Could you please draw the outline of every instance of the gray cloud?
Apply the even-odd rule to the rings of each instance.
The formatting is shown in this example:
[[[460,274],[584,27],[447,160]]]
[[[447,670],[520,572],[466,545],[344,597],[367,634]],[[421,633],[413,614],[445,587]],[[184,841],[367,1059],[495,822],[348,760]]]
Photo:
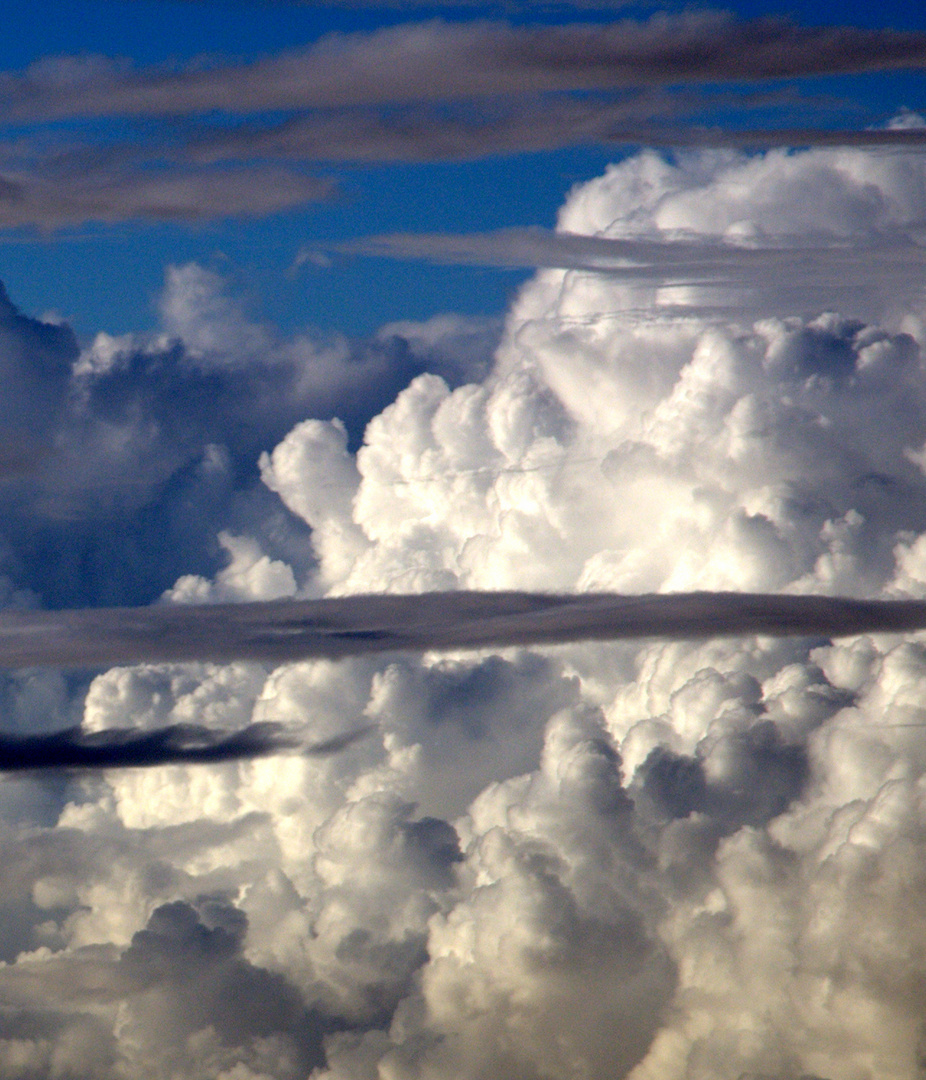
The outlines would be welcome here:
[[[640,283],[690,282],[751,284],[784,272],[810,286],[836,282],[845,286],[855,279],[870,281],[874,273],[881,281],[896,274],[898,282],[920,272],[926,263],[926,248],[904,235],[875,244],[828,246],[800,243],[784,238],[778,246],[745,245],[712,239],[664,240],[586,236],[529,227],[470,234],[396,234],[362,238],[330,247],[332,253],[392,259],[416,259],[440,264],[512,267],[549,267],[592,271]]]
[[[625,596],[610,594],[549,595],[515,592],[485,593],[458,591],[405,595],[355,596],[323,600],[271,601],[252,604],[181,605],[131,609],[93,609],[51,612],[10,610],[0,613],[0,664],[7,667],[54,666],[88,667],[148,661],[204,660],[222,662],[245,659],[281,662],[312,657],[333,659],[371,653],[513,646],[653,637],[689,639],[755,634],[842,637],[868,632],[901,632],[926,628],[926,600],[881,601],[819,596],[695,592],[690,594]]]
[[[78,161],[67,169],[57,168],[60,175],[52,179],[39,172],[8,171],[0,188],[0,229],[37,225],[50,230],[91,221],[109,223],[139,218],[188,221],[237,216],[260,216],[331,197],[334,185],[328,181],[279,166],[238,166],[216,169],[196,169],[185,167],[124,168],[117,171],[88,170]]]
[[[803,27],[785,20],[740,21],[719,12],[595,23],[525,28],[492,21],[408,23],[364,33],[331,35],[309,46],[251,62],[135,70],[103,57],[44,58],[24,74],[0,73],[0,106],[7,126],[67,119],[90,121],[84,133],[47,133],[10,142],[0,164],[0,226],[54,229],[89,221],[112,222],[136,218],[195,220],[238,215],[263,215],[332,196],[332,182],[300,171],[297,163],[457,160],[583,144],[764,147],[782,145],[922,145],[923,131],[904,124],[868,131],[857,126],[884,122],[864,107],[782,91],[775,81],[806,76],[852,74],[922,67],[926,53],[926,34],[847,27]],[[132,143],[119,143],[92,121],[114,117],[144,118],[146,126]],[[758,107],[777,111],[781,124],[755,129],[750,112]],[[705,127],[702,117],[721,108],[729,117],[723,129]],[[813,127],[794,126],[810,109],[819,122]]]
[[[408,24],[366,33],[328,36],[309,48],[245,64],[173,71],[128,71],[102,58],[44,60],[21,76],[8,74],[0,78],[0,105],[8,122],[70,117],[175,115],[216,110],[225,113],[492,97],[562,91],[586,91],[676,82],[759,81],[825,74],[882,71],[921,67],[926,61],[926,34],[839,26],[802,27],[786,20],[766,19],[741,22],[718,12],[655,17],[648,21],[533,27],[517,27],[494,22]]]

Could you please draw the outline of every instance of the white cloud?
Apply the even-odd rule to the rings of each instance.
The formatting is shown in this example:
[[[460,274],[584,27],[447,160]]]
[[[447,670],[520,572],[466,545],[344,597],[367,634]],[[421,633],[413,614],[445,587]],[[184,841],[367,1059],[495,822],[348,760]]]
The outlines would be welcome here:
[[[57,1052],[75,1075],[286,1077],[320,1066],[319,1078],[567,1077],[690,1080],[732,1077],[908,1080],[921,1066],[924,907],[926,656],[920,641],[882,634],[841,641],[753,638],[412,658],[114,669],[95,678],[84,705],[88,727],[156,727],[193,719],[216,727],[276,720],[323,741],[375,723],[375,731],[337,755],[114,773],[71,786],[57,829],[0,827],[8,934],[0,935],[0,988],[21,1026],[0,1029],[11,1068],[42,1070]],[[258,530],[229,530],[230,566],[181,586],[207,598],[271,595],[283,586],[317,594],[459,588],[763,589],[803,594],[922,595],[926,496],[921,465],[925,409],[919,300],[886,301],[873,284],[850,310],[789,304],[773,279],[735,319],[694,291],[681,317],[674,298],[641,320],[624,281],[544,269],[514,301],[492,373],[461,386],[421,373],[370,421],[359,452],[332,416],[300,417],[260,459],[264,482],[311,531],[311,555],[273,551]],[[823,150],[752,158],[710,153],[670,164],[645,154],[572,193],[560,226],[593,236],[792,237],[863,242],[914,228],[923,196],[920,164],[899,155]],[[239,335],[212,331],[226,309],[209,303],[184,320],[204,356],[232,355]],[[294,355],[263,329],[272,356]],[[100,359],[100,381],[123,362]],[[253,990],[250,1008],[233,987]]]

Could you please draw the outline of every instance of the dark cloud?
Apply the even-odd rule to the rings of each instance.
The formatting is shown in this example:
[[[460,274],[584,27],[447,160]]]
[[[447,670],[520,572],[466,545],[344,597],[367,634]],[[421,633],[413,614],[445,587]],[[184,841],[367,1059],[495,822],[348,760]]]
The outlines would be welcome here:
[[[132,143],[92,143],[63,152],[8,156],[0,162],[0,227],[56,230],[86,222],[112,223],[126,220],[199,221],[225,217],[261,216],[336,197],[336,183],[305,171],[308,163],[372,163],[474,160],[495,154],[531,152],[588,144],[682,147],[723,146],[741,148],[844,145],[917,149],[926,141],[926,129],[914,126],[847,128],[844,110],[822,99],[802,102],[820,118],[820,127],[751,127],[746,113],[761,103],[754,93],[704,97],[692,90],[662,89],[577,96],[567,93],[454,104],[313,109],[270,122],[238,117],[231,123],[185,121],[181,134],[173,123],[151,125]],[[727,128],[705,127],[699,116],[721,106],[731,113]],[[783,102],[765,102],[775,109]]]
[[[721,836],[731,833],[745,826],[759,827],[785,811],[803,792],[810,776],[807,748],[800,744],[788,744],[771,721],[760,720],[743,731],[727,733],[720,739],[706,740],[695,756],[677,754],[664,747],[655,747],[638,771],[636,777],[644,807],[650,806],[657,814],[666,818],[685,818],[693,814],[706,815],[717,825]],[[708,776],[703,759],[710,754],[723,759],[723,775]]]
[[[821,596],[708,593],[626,596],[607,594],[552,595],[517,592],[482,593],[462,591],[413,595],[372,595],[320,600],[55,611],[8,610],[0,614],[0,663],[7,667],[52,666],[90,667],[148,661],[203,660],[221,662],[244,659],[280,662],[312,657],[333,659],[371,653],[508,646],[655,637],[689,639],[744,635],[844,637],[869,632],[894,633],[926,628],[926,600],[880,601]]]
[[[196,906],[182,900],[156,907],[144,929],[137,931],[119,961],[117,979],[130,983],[129,993],[155,995],[141,1005],[152,1027],[169,1026],[173,1034],[192,1033],[208,1027],[215,1031],[221,1044],[237,1046],[281,1032],[296,1045],[299,1066],[307,1072],[325,1061],[320,1042],[325,1029],[323,1019],[306,1007],[298,991],[281,975],[257,967],[241,955],[248,922],[245,914],[224,899],[203,897]]]
[[[149,603],[186,573],[214,574],[226,558],[215,537],[222,530],[256,536],[264,554],[305,573],[313,560],[307,529],[259,480],[257,458],[306,417],[341,418],[352,446],[359,444],[366,423],[418,374],[436,369],[454,386],[485,373],[500,332],[498,324],[448,317],[427,323],[397,323],[367,341],[304,332],[287,338],[246,314],[222,277],[195,265],[169,268],[161,304],[164,333],[151,336],[99,337],[82,351],[68,326],[26,317],[0,292],[0,369],[5,388],[0,408],[0,574],[4,590],[31,589],[47,607]]]
[[[0,735],[0,772],[38,771],[48,769],[94,769],[148,767],[170,764],[215,764],[264,756],[296,750],[309,755],[321,755],[339,752],[370,732],[370,726],[317,743],[307,743],[287,733],[283,726],[275,723],[256,723],[231,733],[189,724],[176,724],[150,731],[110,730],[88,733],[76,728],[45,735]]]

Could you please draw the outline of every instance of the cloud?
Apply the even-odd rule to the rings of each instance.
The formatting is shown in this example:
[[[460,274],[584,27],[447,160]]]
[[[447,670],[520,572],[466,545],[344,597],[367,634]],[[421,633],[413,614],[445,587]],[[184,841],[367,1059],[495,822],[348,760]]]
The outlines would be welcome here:
[[[127,71],[103,59],[50,59],[33,66],[22,76],[6,74],[0,82],[0,98],[8,123],[69,117],[178,115],[216,110],[227,113],[478,98],[686,82],[759,81],[817,75],[917,68],[926,60],[926,37],[915,32],[834,27],[802,27],[786,20],[765,19],[741,22],[719,12],[659,16],[646,21],[521,27],[491,22],[453,23],[431,21],[345,35],[330,35],[308,48],[244,64],[174,71]]]
[[[306,417],[342,417],[354,445],[360,440],[365,423],[416,374],[435,369],[455,385],[486,369],[501,328],[492,323],[448,317],[431,325],[399,324],[366,341],[308,331],[284,336],[252,314],[229,281],[205,267],[191,264],[168,268],[160,304],[160,328],[155,334],[114,336],[102,332],[81,348],[67,325],[25,318],[4,295],[0,319],[0,367],[8,377],[0,413],[5,460],[0,462],[6,479],[0,493],[4,518],[3,573],[37,602],[57,607],[103,601],[115,604],[151,602],[185,576],[212,575],[232,549],[239,559],[217,597],[262,599],[259,567],[285,559],[278,581],[304,579],[311,559],[304,527],[259,480],[257,457]]]
[[[213,603],[78,613],[4,610],[6,626],[85,627],[68,649],[124,647],[123,619],[177,626],[184,663],[131,663],[94,674],[23,669],[3,682],[5,738],[78,727],[91,745],[127,728],[153,740],[193,723],[216,741],[266,723],[306,744],[337,746],[366,728],[348,752],[247,757],[210,765],[47,772],[0,784],[1,1063],[10,1074],[296,1080],[312,1071],[321,1080],[571,1076],[632,1080],[916,1076],[922,1045],[926,649],[921,635],[845,619],[917,611],[926,594],[922,295],[900,291],[879,253],[916,242],[925,181],[918,156],[847,147],[749,156],[726,150],[632,156],[570,194],[557,225],[581,257],[625,242],[654,263],[687,245],[708,254],[760,250],[748,305],[717,282],[631,286],[618,275],[545,265],[513,299],[491,364],[458,324],[390,328],[427,364],[354,425],[307,414],[253,436],[249,496],[234,522],[207,500],[175,503],[180,520],[222,533],[227,565],[185,566],[161,587]],[[245,388],[248,366],[286,403],[294,346],[192,269],[176,277],[162,317],[180,343],[102,339],[75,363],[91,385],[92,423],[140,415],[158,423],[121,423],[127,461],[146,464],[144,433],[167,422],[161,396],[176,392],[188,446],[199,446],[184,388],[196,378]],[[478,631],[480,649],[207,663],[188,659],[201,642],[183,620],[263,649],[250,620],[298,611],[338,615],[322,648],[335,652],[414,642],[422,646]],[[821,272],[820,292],[793,297],[762,249],[871,251],[869,281],[848,296]],[[665,615],[698,636],[738,627],[745,635],[514,645],[614,618],[614,603],[647,632]],[[6,603],[35,604],[53,572],[27,557],[36,532],[16,532],[4,515]],[[230,434],[208,462],[240,494],[232,467],[248,441]],[[107,562],[113,518],[93,517],[87,533]],[[156,559],[141,545],[120,564],[139,574]],[[485,603],[506,600],[508,615],[486,622]],[[488,237],[473,257],[491,254],[511,238]],[[435,373],[446,349],[455,358],[450,381]],[[775,637],[770,613],[803,634]],[[224,602],[263,595],[269,607]]]
[[[601,274],[638,286],[665,287],[722,288],[745,297],[786,272],[790,288],[813,294],[857,291],[875,279],[881,288],[893,287],[899,293],[912,289],[926,257],[916,235],[897,235],[869,245],[798,244],[791,237],[772,247],[747,234],[708,240],[625,238],[580,235],[528,227],[480,234],[397,234],[363,238],[332,246],[332,253],[377,258],[426,261],[444,265],[559,268]]]
[[[136,69],[104,57],[45,57],[22,73],[0,73],[0,102],[7,127],[32,125],[31,132],[8,141],[0,158],[0,227],[57,230],[87,222],[111,223],[140,218],[181,222],[271,214],[335,196],[334,181],[307,171],[309,163],[463,160],[584,144],[687,146],[865,145],[916,148],[923,143],[923,127],[875,114],[860,101],[849,104],[780,90],[781,80],[918,69],[926,56],[926,38],[915,32],[832,26],[805,27],[783,19],[738,20],[722,12],[653,15],[650,19],[535,26],[484,20],[409,22],[365,32],[328,36],[301,49],[239,63],[193,61],[188,66]],[[124,117],[146,121],[129,143],[110,122]],[[728,118],[722,128],[704,124],[704,116],[722,109]],[[773,111],[777,121],[757,128],[754,117],[757,110]]]
[[[266,723],[251,725],[229,734],[194,725],[171,725],[147,732],[113,729],[88,733],[73,729],[42,735],[0,736],[0,771],[11,772],[53,769],[98,769],[159,766],[170,764],[213,764],[296,750],[306,754],[336,753],[367,733],[369,729],[363,729],[313,744],[304,744],[277,725]]]
[[[914,600],[859,600],[836,597],[694,592],[689,594],[623,596],[593,593],[573,595],[460,591],[389,596],[373,595],[309,601],[266,601],[255,604],[200,604],[128,609],[94,609],[48,612],[12,610],[0,614],[0,663],[8,667],[96,667],[137,662],[227,661],[242,660],[281,662],[309,658],[335,659],[368,653],[468,649],[656,637],[685,639],[755,634],[839,637],[926,629],[926,602]]]
[[[201,221],[220,217],[263,216],[300,205],[330,198],[333,190],[330,182],[280,167],[237,167],[220,169],[158,168],[94,172],[79,168],[52,181],[40,175],[10,169],[5,175],[6,187],[0,191],[0,227],[14,229],[29,225],[51,230],[91,222],[111,223],[140,218],[168,221]]]

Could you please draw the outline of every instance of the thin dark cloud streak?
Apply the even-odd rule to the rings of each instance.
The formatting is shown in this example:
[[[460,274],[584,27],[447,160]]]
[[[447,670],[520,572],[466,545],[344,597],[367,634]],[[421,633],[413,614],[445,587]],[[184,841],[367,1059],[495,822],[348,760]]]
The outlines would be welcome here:
[[[0,108],[7,124],[70,118],[175,116],[209,112],[233,113],[482,99],[540,93],[590,91],[680,83],[760,82],[824,75],[893,71],[926,67],[926,33],[836,26],[803,27],[785,19],[738,20],[717,11],[673,16],[660,14],[646,21],[623,20],[604,25],[516,26],[491,21],[410,23],[364,33],[329,35],[309,47],[246,63],[172,70],[127,70],[102,58],[91,61],[62,58],[46,60],[23,73],[0,75]]]
[[[111,171],[89,171],[79,166],[51,178],[41,170],[8,172],[0,181],[0,229],[37,226],[43,229],[56,229],[91,222],[111,223],[135,219],[196,222],[222,217],[261,216],[313,202],[330,200],[335,188],[330,181],[276,165],[240,165],[217,169],[192,169],[183,165],[160,168],[143,167]]]
[[[839,597],[711,592],[627,596],[605,593],[562,595],[536,593],[455,591],[405,595],[363,595],[319,600],[59,611],[6,610],[0,616],[0,665],[10,668],[51,666],[87,668],[144,662],[259,660],[278,663],[313,658],[339,659],[358,655],[540,645],[642,638],[695,639],[749,635],[841,637],[864,633],[895,633],[926,629],[926,600],[865,600]]]
[[[369,733],[373,727],[367,726],[321,742],[307,743],[297,738],[281,724],[265,722],[252,724],[233,732],[218,731],[197,725],[175,724],[153,730],[115,729],[87,733],[78,727],[43,735],[18,735],[0,734],[0,772],[36,772],[55,769],[80,770],[151,767],[175,764],[218,764],[296,751],[309,756],[322,756],[340,752]]]

